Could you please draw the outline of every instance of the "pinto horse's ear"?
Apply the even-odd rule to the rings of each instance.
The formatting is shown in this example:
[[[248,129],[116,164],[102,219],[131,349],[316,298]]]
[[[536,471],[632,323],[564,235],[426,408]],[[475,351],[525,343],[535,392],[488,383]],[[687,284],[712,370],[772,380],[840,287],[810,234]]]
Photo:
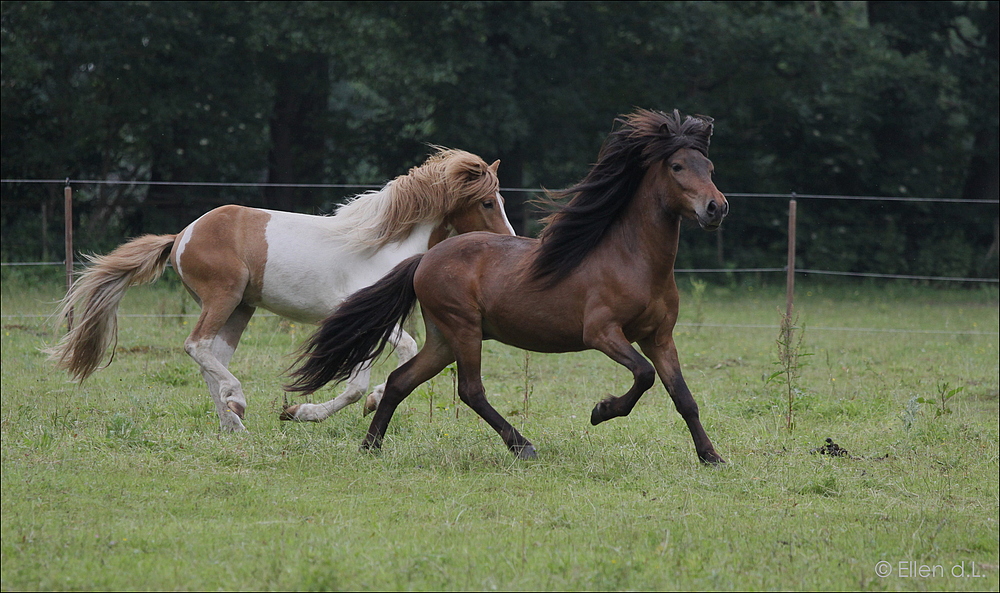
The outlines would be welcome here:
[[[488,166],[488,169],[495,174],[497,173],[498,168],[500,164],[500,160],[499,159],[495,160],[492,164]]]

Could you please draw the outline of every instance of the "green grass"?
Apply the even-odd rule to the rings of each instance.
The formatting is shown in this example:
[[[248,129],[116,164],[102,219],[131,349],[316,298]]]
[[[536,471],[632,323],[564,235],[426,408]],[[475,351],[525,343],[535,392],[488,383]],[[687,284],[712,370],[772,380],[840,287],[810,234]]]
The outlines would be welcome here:
[[[987,590],[998,589],[998,305],[996,288],[965,290],[800,282],[796,303],[809,356],[797,385],[794,432],[784,430],[784,387],[763,381],[777,369],[776,337],[784,296],[777,287],[708,285],[697,308],[687,282],[676,338],[686,378],[701,407],[703,423],[728,466],[715,469],[698,465],[688,432],[659,384],[645,396],[630,417],[590,427],[589,412],[598,399],[627,390],[629,373],[598,353],[529,356],[493,342],[484,345],[484,379],[492,404],[534,442],[540,458],[530,463],[513,460],[496,434],[455,398],[447,371],[420,388],[399,408],[380,456],[357,451],[368,423],[356,404],[321,424],[294,425],[276,419],[284,398],[280,373],[311,329],[266,315],[255,318],[232,365],[248,394],[248,435],[222,435],[198,371],[181,348],[191,317],[123,317],[115,361],[80,387],[70,383],[38,351],[56,337],[44,320],[61,294],[58,282],[33,282],[8,274],[2,285],[2,590],[280,589],[503,590],[740,589]],[[123,305],[126,316],[195,313],[173,281],[133,290]],[[939,399],[941,385],[963,389],[946,402],[949,414],[916,399]],[[830,437],[854,458],[811,454]],[[904,576],[910,562],[926,566],[931,576]],[[971,575],[973,563],[979,578],[950,576],[957,565]],[[891,576],[876,575],[879,561],[890,562]],[[392,360],[376,368],[378,381],[391,369]]]

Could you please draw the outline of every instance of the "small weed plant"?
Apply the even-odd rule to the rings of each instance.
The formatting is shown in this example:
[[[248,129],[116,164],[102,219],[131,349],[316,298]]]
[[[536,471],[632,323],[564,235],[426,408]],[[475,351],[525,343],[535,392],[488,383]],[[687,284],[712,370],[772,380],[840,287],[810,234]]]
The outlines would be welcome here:
[[[933,399],[920,397],[916,398],[916,403],[924,404],[935,405],[935,418],[939,418],[946,415],[954,413],[948,405],[949,401],[965,388],[961,386],[952,389],[948,382],[942,382],[938,384],[938,399]]]
[[[766,378],[766,383],[774,382],[785,386],[785,402],[786,406],[785,419],[785,428],[789,431],[794,430],[794,405],[796,396],[801,392],[797,384],[801,374],[801,370],[806,364],[800,359],[813,353],[803,351],[804,327],[799,327],[797,315],[794,320],[790,314],[786,313],[782,317],[778,337],[776,341],[777,349],[777,360],[773,363],[780,368]]]

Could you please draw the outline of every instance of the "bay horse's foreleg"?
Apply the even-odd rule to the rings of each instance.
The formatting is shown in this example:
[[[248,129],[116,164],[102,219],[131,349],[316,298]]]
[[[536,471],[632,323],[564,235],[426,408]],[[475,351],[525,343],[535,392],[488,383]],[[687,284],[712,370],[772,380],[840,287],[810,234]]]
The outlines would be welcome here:
[[[428,327],[428,337],[424,346],[414,357],[392,372],[385,383],[384,395],[375,413],[366,436],[360,447],[364,450],[379,449],[395,409],[416,387],[435,376],[455,360],[452,350],[433,327]]]
[[[214,402],[222,430],[233,431],[246,430],[242,423],[246,408],[246,402],[241,383],[227,368],[239,342],[240,338],[255,310],[252,306],[240,303],[231,310],[225,309],[221,310],[203,302],[203,311],[194,329],[185,342],[185,350],[199,365]]]
[[[592,411],[591,418],[592,426],[616,417],[629,415],[643,393],[649,390],[655,382],[655,371],[653,366],[631,346],[620,327],[610,325],[604,331],[588,340],[588,345],[602,352],[616,362],[626,367],[633,375],[633,385],[623,396],[610,396],[599,402]]]
[[[643,351],[652,361],[678,412],[685,421],[692,436],[699,460],[707,464],[725,463],[724,459],[716,452],[700,421],[699,408],[683,377],[676,349],[672,338],[668,338],[660,343],[653,341],[639,344]]]

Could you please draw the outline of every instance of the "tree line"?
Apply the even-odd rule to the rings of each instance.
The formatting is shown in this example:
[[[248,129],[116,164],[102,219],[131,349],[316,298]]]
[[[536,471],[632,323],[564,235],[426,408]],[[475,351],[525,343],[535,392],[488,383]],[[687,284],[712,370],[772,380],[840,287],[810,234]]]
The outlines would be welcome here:
[[[489,2],[3,2],[2,7],[2,105],[0,175],[4,179],[76,179],[170,182],[260,182],[276,184],[380,184],[424,160],[431,144],[460,148],[500,161],[501,186],[562,188],[582,178],[617,115],[639,107],[711,115],[716,121],[711,153],[722,192],[820,194],[997,200],[998,190],[998,2]],[[815,201],[800,209],[804,266],[824,269],[996,277],[996,205]],[[79,187],[77,241],[83,250],[103,251],[140,232],[173,233],[213,206],[232,203],[314,213],[328,212],[351,192],[333,189],[213,187],[122,184]],[[736,198],[722,238],[685,233],[679,266],[768,266],[784,250],[784,201]],[[6,261],[59,257],[61,185],[3,183],[2,258]],[[538,230],[526,193],[508,193],[508,211],[519,233]]]

